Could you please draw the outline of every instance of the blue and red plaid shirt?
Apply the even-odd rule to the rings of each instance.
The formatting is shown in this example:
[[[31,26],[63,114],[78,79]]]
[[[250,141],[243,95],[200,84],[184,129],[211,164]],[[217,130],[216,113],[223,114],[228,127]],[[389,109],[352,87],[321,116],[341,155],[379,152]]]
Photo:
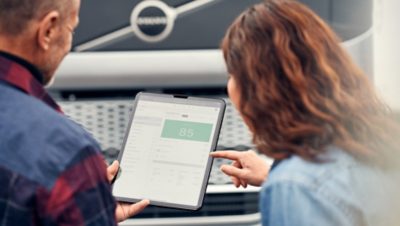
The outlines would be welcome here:
[[[63,115],[59,107],[43,88],[41,74],[34,66],[19,58],[0,51],[0,225],[20,226],[41,225],[49,226],[54,225],[72,226],[83,225],[116,225],[115,216],[116,203],[111,192],[111,187],[107,179],[106,166],[97,143],[86,131]]]

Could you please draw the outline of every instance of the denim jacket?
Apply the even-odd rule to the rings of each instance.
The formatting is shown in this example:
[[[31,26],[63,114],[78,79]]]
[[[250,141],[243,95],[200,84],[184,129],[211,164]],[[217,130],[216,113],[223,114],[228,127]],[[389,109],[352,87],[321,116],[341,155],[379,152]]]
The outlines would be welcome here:
[[[396,215],[400,205],[398,199],[399,182],[397,173],[388,172],[372,166],[362,163],[338,148],[329,147],[324,155],[325,162],[321,163],[315,163],[304,160],[297,156],[292,157],[281,162],[271,171],[269,176],[262,188],[260,198],[260,208],[263,226],[371,226],[389,226],[400,225]]]

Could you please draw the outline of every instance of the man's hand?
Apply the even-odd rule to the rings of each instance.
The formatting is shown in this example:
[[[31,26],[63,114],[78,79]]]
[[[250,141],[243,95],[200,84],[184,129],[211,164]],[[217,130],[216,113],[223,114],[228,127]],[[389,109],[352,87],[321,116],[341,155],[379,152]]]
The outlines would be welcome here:
[[[245,152],[233,151],[218,151],[211,153],[211,156],[215,158],[223,158],[233,160],[231,165],[221,165],[221,171],[230,176],[235,186],[238,187],[242,186],[246,188],[248,184],[254,186],[261,186],[264,181],[269,173],[270,167],[266,162],[266,161],[259,157],[255,152],[250,150]]]
[[[143,200],[139,202],[134,204],[130,204],[119,202],[117,205],[116,211],[115,215],[118,222],[121,222],[139,213],[150,204],[149,200]],[[114,161],[107,169],[107,177],[111,184],[111,182],[116,175],[118,171],[119,167],[119,163],[118,161]]]

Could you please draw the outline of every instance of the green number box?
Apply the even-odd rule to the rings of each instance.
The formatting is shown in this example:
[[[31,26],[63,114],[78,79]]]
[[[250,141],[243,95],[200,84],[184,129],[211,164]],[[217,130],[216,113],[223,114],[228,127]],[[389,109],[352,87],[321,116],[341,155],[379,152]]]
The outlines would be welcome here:
[[[212,131],[213,126],[212,124],[193,122],[186,121],[170,120],[165,120],[164,126],[163,128],[161,137],[166,138],[186,140],[194,141],[209,142]]]

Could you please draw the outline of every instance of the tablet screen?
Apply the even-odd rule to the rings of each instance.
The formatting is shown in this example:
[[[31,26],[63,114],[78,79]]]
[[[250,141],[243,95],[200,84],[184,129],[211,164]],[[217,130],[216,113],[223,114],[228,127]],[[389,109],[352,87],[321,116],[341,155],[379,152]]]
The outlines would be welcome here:
[[[195,206],[199,204],[200,193],[204,183],[204,179],[208,179],[207,165],[209,164],[209,154],[215,141],[214,137],[219,120],[221,107],[217,105],[210,106],[199,101],[190,103],[186,100],[168,102],[153,100],[142,98],[137,102],[134,114],[126,140],[121,161],[121,173],[114,185],[113,191],[115,196],[136,199],[149,199],[153,201],[188,206]]]

